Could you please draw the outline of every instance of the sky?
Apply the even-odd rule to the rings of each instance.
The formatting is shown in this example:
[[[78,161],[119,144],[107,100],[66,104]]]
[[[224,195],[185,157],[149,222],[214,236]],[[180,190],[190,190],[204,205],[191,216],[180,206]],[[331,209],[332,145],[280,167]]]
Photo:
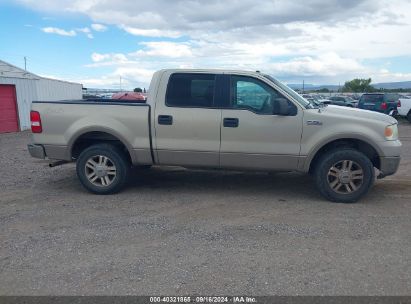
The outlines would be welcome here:
[[[337,84],[356,78],[372,78],[374,82],[411,81],[411,0],[253,0],[207,0],[154,0],[146,1],[124,0],[0,0],[0,59],[21,67],[26,56],[28,70],[39,75],[83,83],[84,87],[119,89],[121,80],[122,88],[148,87],[153,71],[165,68],[208,68],[258,70],[269,74],[287,83]]]

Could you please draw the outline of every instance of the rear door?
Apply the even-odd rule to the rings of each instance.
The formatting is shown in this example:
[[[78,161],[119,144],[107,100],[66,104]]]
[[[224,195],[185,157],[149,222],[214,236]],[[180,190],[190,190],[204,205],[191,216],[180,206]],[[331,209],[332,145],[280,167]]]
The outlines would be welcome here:
[[[209,167],[219,167],[220,132],[221,110],[216,107],[217,99],[216,74],[204,73],[173,73],[169,71],[163,74],[156,99],[155,118],[154,127],[155,125],[154,147],[156,151],[157,159],[160,164]]]
[[[231,75],[224,91],[229,92],[229,104],[222,111],[220,162],[221,167],[245,169],[258,169],[293,170],[297,169],[302,129],[302,111],[266,82],[254,77]],[[292,116],[285,116],[277,115],[280,100],[287,102],[289,107],[295,107],[296,115]]]

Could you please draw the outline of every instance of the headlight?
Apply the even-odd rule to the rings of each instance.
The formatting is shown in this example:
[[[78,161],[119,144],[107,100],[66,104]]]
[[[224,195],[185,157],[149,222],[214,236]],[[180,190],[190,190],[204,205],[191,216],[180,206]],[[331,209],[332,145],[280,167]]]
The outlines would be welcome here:
[[[397,124],[393,124],[385,127],[384,135],[387,141],[388,140],[397,140],[398,138],[398,129]]]

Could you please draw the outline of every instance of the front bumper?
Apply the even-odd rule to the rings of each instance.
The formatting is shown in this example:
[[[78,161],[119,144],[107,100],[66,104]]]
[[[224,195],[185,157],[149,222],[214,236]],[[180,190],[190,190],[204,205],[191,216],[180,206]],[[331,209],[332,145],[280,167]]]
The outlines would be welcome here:
[[[42,145],[30,144],[28,146],[28,150],[31,156],[35,158],[45,159],[46,157],[46,155],[44,147]]]
[[[378,178],[383,178],[387,176],[392,175],[397,172],[400,163],[400,159],[402,159],[398,156],[399,157],[380,157],[380,169],[379,169],[381,172]]]

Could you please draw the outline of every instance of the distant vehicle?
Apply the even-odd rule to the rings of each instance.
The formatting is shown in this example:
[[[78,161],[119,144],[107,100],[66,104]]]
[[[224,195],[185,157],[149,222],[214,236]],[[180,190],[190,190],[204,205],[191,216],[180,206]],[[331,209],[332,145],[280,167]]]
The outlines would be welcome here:
[[[364,109],[378,112],[390,115],[391,117],[397,113],[397,106],[399,99],[399,95],[395,93],[365,93],[360,98],[358,106],[360,109]]]
[[[358,104],[359,103],[350,97],[346,96],[333,96],[328,98],[331,102],[331,104],[336,105],[350,107],[357,107]]]
[[[302,94],[301,96],[311,103],[318,106],[319,104],[315,98],[308,94]]]
[[[143,95],[143,93],[137,92],[120,92],[122,93],[117,93],[112,96],[111,99],[122,100],[131,100],[144,101],[146,100],[146,96]]]
[[[409,122],[411,123],[411,99],[407,98],[401,98],[398,102],[397,107],[399,117],[400,116],[406,117]]]
[[[316,95],[302,94],[302,97],[309,101],[311,103],[317,106],[328,104],[331,104],[331,101],[329,99],[325,99],[320,96]]]
[[[100,97],[104,99],[111,99],[113,94],[111,93],[102,93],[104,94],[99,94]]]

